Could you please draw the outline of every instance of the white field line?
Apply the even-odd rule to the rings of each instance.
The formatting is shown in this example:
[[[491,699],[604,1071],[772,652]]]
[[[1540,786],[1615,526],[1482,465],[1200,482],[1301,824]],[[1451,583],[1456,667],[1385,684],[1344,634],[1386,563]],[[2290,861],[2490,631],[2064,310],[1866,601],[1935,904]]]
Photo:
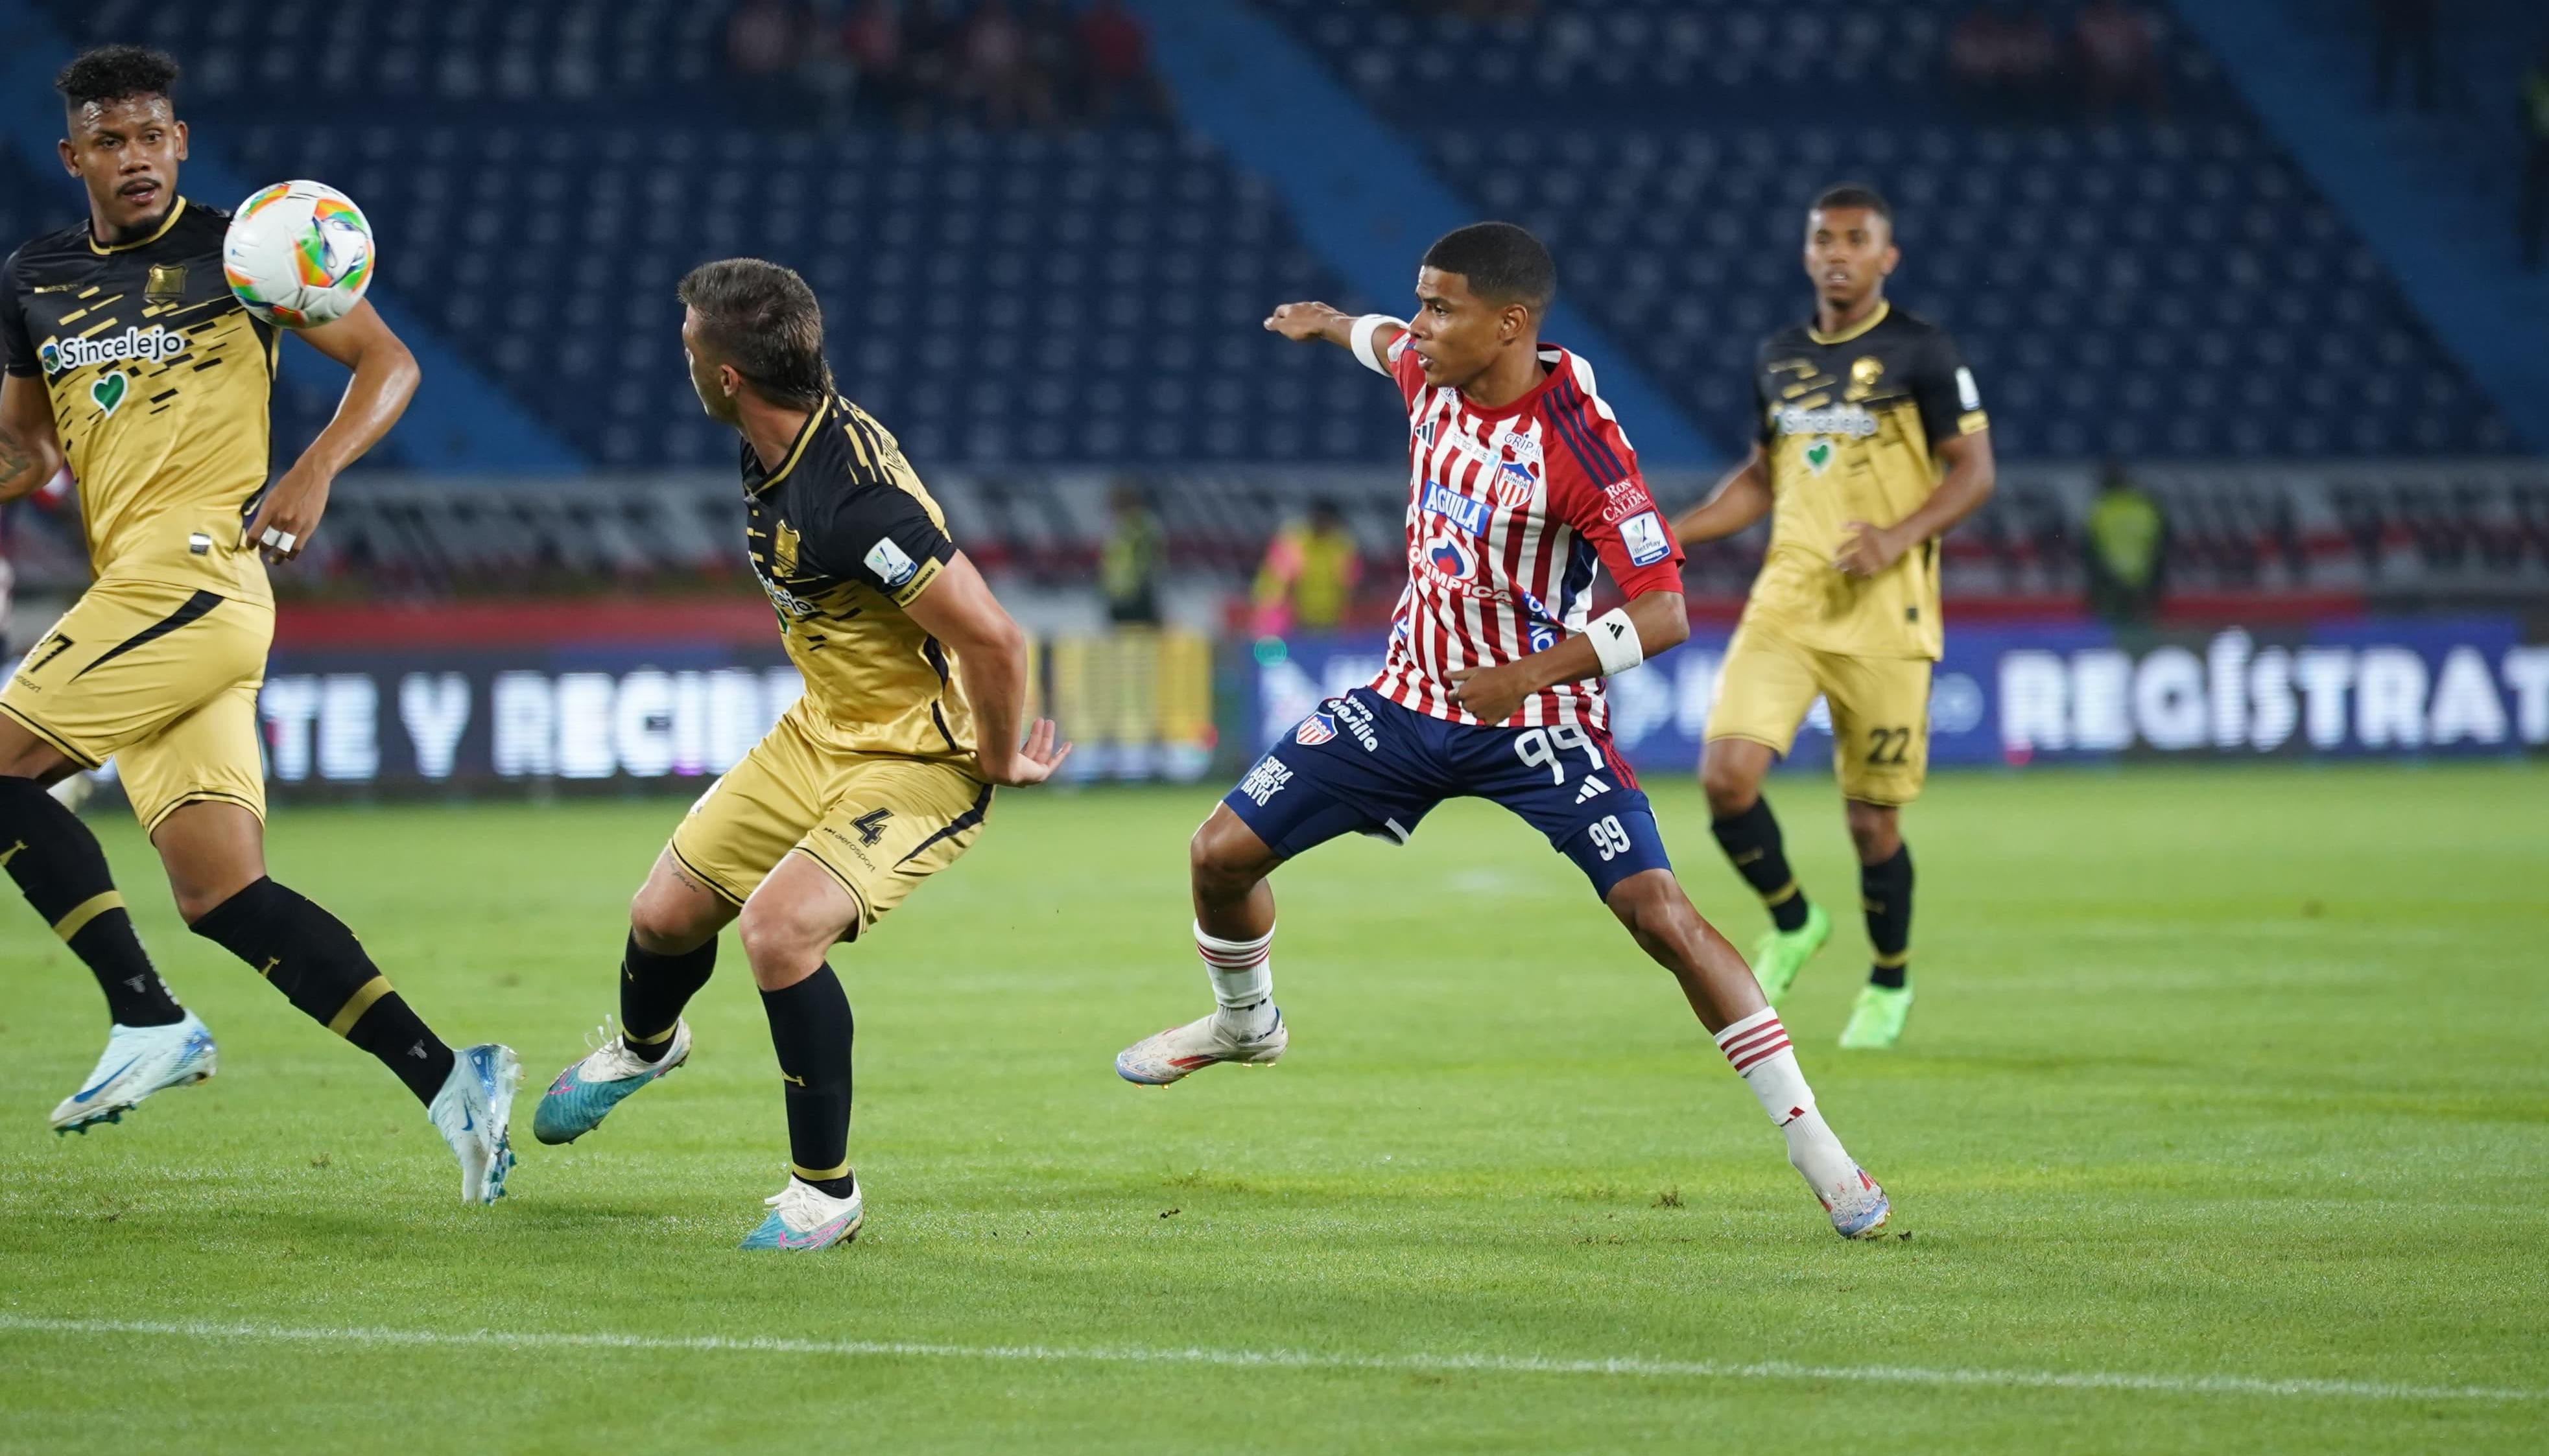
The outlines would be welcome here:
[[[1045,1363],[1086,1363],[1397,1373],[1626,1377],[1733,1381],[1795,1381],[1976,1389],[2137,1392],[2322,1400],[2534,1402],[2549,1398],[2549,1391],[2299,1378],[1870,1365],[1821,1365],[1779,1361],[1688,1361],[1626,1357],[1595,1359],[1450,1353],[1367,1355],[1194,1347],[995,1345],[783,1337],[479,1330],[443,1331],[372,1327],[299,1327],[249,1322],[108,1320],[0,1314],[0,1332],[422,1347],[622,1350]]]

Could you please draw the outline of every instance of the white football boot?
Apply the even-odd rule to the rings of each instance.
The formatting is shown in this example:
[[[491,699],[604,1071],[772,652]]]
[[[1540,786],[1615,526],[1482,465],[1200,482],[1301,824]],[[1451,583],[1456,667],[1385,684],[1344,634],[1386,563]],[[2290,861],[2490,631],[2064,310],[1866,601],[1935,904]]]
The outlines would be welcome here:
[[[1223,1029],[1216,1014],[1151,1036],[1121,1051],[1115,1060],[1116,1071],[1125,1080],[1143,1085],[1165,1086],[1219,1061],[1260,1066],[1274,1063],[1285,1052],[1289,1035],[1278,1008],[1272,1028],[1262,1036],[1244,1041]]]
[[[516,1052],[500,1044],[480,1044],[457,1050],[454,1068],[428,1106],[427,1116],[458,1158],[461,1174],[461,1198],[464,1203],[488,1206],[504,1195],[506,1177],[514,1161],[509,1138],[510,1114],[521,1073]]]
[[[854,1239],[863,1223],[863,1187],[855,1182],[848,1198],[834,1198],[792,1175],[782,1192],[764,1201],[770,1212],[738,1246],[745,1250],[762,1249],[798,1252],[816,1250]]]
[[[217,1048],[204,1023],[190,1011],[176,1023],[147,1027],[112,1026],[108,1046],[81,1089],[58,1104],[49,1117],[55,1133],[85,1132],[92,1123],[121,1121],[122,1114],[159,1090],[204,1081],[217,1071]]]

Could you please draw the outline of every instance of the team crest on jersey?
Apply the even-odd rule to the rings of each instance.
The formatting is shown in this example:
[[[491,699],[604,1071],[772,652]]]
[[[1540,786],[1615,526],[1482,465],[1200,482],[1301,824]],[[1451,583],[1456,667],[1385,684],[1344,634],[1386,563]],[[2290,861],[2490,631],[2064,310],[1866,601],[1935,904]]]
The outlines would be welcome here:
[[[1314,712],[1302,720],[1297,726],[1294,733],[1295,742],[1303,746],[1319,746],[1334,740],[1337,735],[1334,717],[1324,712]]]
[[[1519,509],[1529,505],[1535,497],[1538,481],[1538,469],[1532,462],[1517,458],[1518,453],[1514,441],[1519,437],[1508,433],[1502,452],[1503,457],[1493,478],[1492,491],[1498,504],[1509,509]]]
[[[782,578],[795,577],[799,569],[801,535],[785,521],[777,524],[773,537],[772,557],[774,573]]]
[[[1882,360],[1874,356],[1862,356],[1853,361],[1850,370],[1850,384],[1844,399],[1854,402],[1867,398],[1885,371]]]

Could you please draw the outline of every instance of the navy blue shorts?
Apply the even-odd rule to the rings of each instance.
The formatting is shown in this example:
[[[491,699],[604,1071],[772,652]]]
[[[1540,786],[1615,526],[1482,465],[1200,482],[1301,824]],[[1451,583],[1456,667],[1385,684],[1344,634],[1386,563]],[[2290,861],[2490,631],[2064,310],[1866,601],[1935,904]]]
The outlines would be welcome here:
[[[1427,812],[1448,797],[1471,796],[1494,800],[1526,820],[1582,869],[1600,897],[1631,874],[1670,866],[1649,801],[1603,732],[1572,726],[1513,729],[1459,724],[1414,712],[1365,687],[1326,701],[1274,747],[1223,799],[1268,846],[1286,859],[1348,832],[1368,833],[1405,843]]]

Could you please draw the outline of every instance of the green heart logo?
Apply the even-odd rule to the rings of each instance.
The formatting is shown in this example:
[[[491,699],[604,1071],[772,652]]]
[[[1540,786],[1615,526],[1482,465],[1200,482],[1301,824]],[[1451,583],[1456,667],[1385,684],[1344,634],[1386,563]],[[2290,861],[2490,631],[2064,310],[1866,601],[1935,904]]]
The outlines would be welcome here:
[[[1818,438],[1806,448],[1805,457],[1808,463],[1819,474],[1826,469],[1835,453],[1833,443],[1827,438]]]
[[[105,373],[91,384],[90,392],[93,400],[106,414],[112,414],[125,397],[129,384],[128,377],[120,371]]]

